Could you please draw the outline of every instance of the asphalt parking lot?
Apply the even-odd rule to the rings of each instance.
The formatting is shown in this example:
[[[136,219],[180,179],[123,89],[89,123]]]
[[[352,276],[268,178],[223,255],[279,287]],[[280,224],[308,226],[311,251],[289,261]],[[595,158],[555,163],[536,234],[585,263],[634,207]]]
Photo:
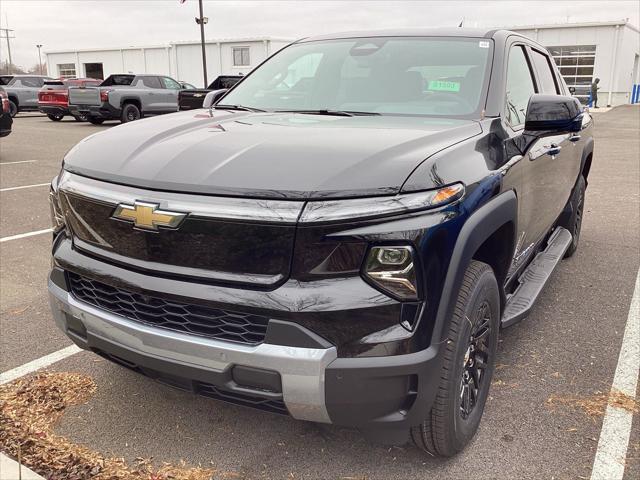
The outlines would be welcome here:
[[[463,453],[449,461],[427,458],[411,445],[391,448],[368,444],[357,431],[296,421],[286,417],[231,406],[170,389],[83,351],[50,366],[49,371],[84,373],[92,378],[98,387],[87,403],[69,408],[55,429],[57,433],[99,452],[131,462],[139,456],[155,461],[208,466],[236,478],[382,479],[537,478],[590,478],[604,416],[584,406],[594,404],[611,388],[640,263],[640,107],[626,106],[595,114],[596,148],[587,191],[586,210],[579,250],[573,258],[563,261],[528,319],[502,332],[497,369],[479,434]],[[2,373],[72,344],[54,325],[48,307],[46,279],[50,262],[50,233],[20,236],[50,228],[47,183],[57,174],[65,152],[86,136],[114,125],[95,126],[66,119],[56,124],[42,115],[20,115],[15,118],[12,135],[0,140],[0,263],[0,369]],[[640,479],[640,414],[635,414],[626,459],[625,479]]]

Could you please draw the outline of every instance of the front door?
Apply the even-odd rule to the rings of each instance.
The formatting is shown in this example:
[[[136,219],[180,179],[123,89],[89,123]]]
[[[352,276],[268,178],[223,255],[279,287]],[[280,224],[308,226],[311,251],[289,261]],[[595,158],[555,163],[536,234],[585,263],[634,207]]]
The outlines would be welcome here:
[[[560,214],[568,198],[566,174],[568,163],[573,164],[572,146],[568,134],[540,138],[532,142],[523,154],[522,165],[522,182],[518,197],[518,238],[514,260],[514,267],[519,267],[535,251],[535,247],[550,228]],[[540,91],[536,83],[531,62],[524,45],[515,45],[510,47],[507,69],[507,73],[504,120],[515,136],[523,134],[527,107],[531,95]]]

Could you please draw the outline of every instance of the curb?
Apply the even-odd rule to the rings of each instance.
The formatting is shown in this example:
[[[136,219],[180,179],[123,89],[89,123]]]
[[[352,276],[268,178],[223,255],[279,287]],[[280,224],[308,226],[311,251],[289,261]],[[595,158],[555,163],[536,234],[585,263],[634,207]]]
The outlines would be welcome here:
[[[38,474],[37,474],[25,466],[20,464],[2,453],[0,453],[0,480],[46,480]]]

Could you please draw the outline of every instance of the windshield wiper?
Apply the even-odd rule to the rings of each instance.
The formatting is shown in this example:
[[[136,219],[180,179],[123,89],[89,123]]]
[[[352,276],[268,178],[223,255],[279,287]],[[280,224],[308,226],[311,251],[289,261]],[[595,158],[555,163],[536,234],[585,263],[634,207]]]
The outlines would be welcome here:
[[[319,109],[317,110],[279,110],[276,112],[286,113],[290,113],[313,114],[318,115],[341,116],[349,117],[356,116],[378,116],[382,114],[375,112],[350,111],[344,110],[339,110]]]
[[[212,106],[212,108],[216,109],[235,110],[243,111],[256,112],[265,112],[265,110],[259,109],[257,108],[240,105],[231,105],[217,104]]]

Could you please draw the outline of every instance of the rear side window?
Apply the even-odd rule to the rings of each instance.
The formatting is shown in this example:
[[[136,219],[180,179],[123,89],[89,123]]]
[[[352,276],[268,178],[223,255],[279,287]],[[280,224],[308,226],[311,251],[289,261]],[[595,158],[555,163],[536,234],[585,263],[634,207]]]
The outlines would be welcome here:
[[[163,88],[158,78],[149,76],[150,77],[142,77],[142,81],[144,86],[150,88],[156,88],[158,89]]]
[[[524,50],[523,46],[515,46],[510,49],[507,70],[505,120],[513,127],[517,127],[524,124],[525,121],[526,111],[530,97],[535,93],[535,88],[529,65]]]
[[[532,50],[532,59],[538,76],[539,82],[540,93],[551,94],[558,94],[558,92],[551,66],[547,56],[535,50]]]
[[[36,77],[23,77],[19,79],[22,86],[27,87],[35,88],[39,88],[43,86],[44,82],[44,79]]]
[[[182,89],[179,83],[168,77],[161,77],[163,84],[166,89],[178,90]]]
[[[131,85],[132,81],[133,81],[134,77],[133,75],[111,75],[101,83],[101,86],[114,86],[119,85],[124,86]]]

